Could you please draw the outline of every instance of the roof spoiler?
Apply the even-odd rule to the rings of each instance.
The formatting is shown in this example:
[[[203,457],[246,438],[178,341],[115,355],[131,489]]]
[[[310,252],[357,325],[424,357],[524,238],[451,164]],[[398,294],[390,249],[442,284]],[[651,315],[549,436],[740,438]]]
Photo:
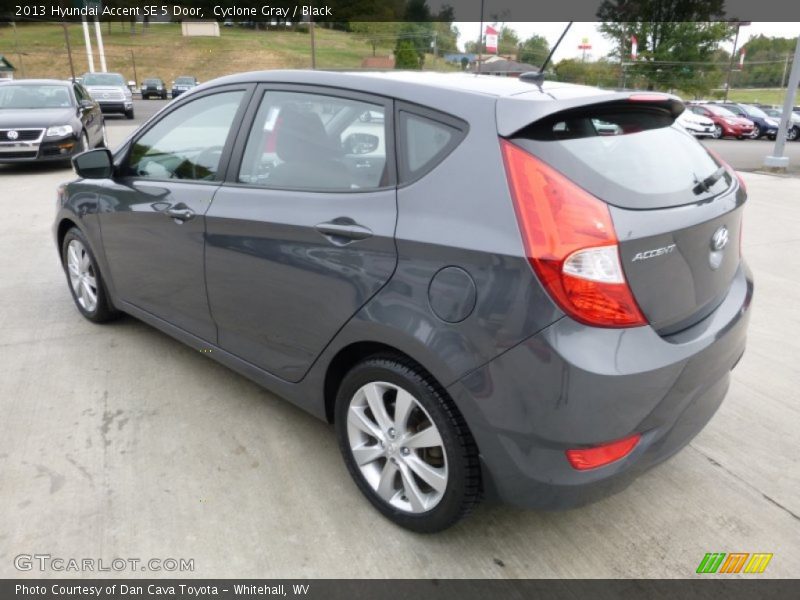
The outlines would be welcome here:
[[[654,92],[631,91],[621,92],[602,92],[595,95],[582,95],[553,101],[545,93],[532,96],[526,93],[498,98],[496,114],[498,132],[501,137],[509,137],[531,124],[549,116],[577,109],[632,103],[664,109],[675,119],[684,111],[685,106],[681,99],[674,95]]]

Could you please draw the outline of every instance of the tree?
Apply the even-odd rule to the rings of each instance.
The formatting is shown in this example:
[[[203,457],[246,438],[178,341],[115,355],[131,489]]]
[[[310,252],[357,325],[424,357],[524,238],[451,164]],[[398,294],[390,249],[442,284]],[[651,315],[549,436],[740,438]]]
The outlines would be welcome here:
[[[732,81],[743,87],[781,87],[785,85],[791,63],[786,60],[791,60],[797,43],[796,38],[776,38],[761,35],[749,39],[743,47],[746,52],[746,57],[743,70],[735,75]]]
[[[598,17],[603,21],[599,28],[604,36],[616,42],[616,46],[610,55],[625,61],[630,56],[631,36],[636,36],[638,44],[638,59],[635,64],[627,68],[628,76],[648,89],[677,89],[699,93],[712,89],[718,67],[700,64],[711,61],[721,42],[731,38],[736,31],[727,23],[717,21],[724,16],[724,0],[699,0],[693,3],[682,0],[605,0],[598,10]]]
[[[511,54],[516,55],[520,41],[516,31],[505,25],[504,25],[499,29],[498,44],[498,54],[508,55]]]
[[[395,52],[395,69],[421,69],[421,63],[418,54],[412,41],[407,39],[398,40]]]
[[[536,65],[540,65],[543,63],[550,51],[549,43],[545,37],[535,34],[519,45],[517,57],[520,62]]]
[[[390,21],[380,22],[354,22],[350,23],[350,27],[351,31],[364,38],[365,42],[372,47],[372,56],[376,56],[376,51],[378,46],[391,47],[395,40],[398,28],[398,23]]]
[[[608,88],[616,87],[619,74],[619,65],[604,59],[592,62],[585,62],[579,59],[563,59],[554,68],[558,81]]]

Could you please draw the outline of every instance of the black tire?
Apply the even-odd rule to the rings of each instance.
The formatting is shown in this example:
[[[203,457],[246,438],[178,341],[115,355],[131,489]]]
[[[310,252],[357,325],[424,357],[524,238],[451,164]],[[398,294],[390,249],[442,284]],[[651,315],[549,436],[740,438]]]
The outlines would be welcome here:
[[[760,128],[758,124],[755,124],[753,130],[751,134],[751,139],[758,139],[763,136]]]
[[[380,355],[366,359],[354,367],[344,378],[337,392],[335,422],[338,441],[347,468],[362,493],[384,516],[399,526],[420,533],[433,533],[446,529],[468,515],[481,500],[481,481],[477,446],[464,420],[443,388],[423,369],[409,359],[391,355]],[[385,382],[399,387],[409,392],[428,415],[440,434],[445,452],[448,477],[445,491],[436,505],[426,512],[414,513],[396,508],[380,497],[367,481],[356,463],[350,446],[347,423],[351,399],[362,386],[373,382]]]
[[[95,258],[87,240],[82,231],[74,227],[66,232],[62,242],[61,251],[62,266],[64,270],[70,292],[76,307],[85,318],[94,323],[104,323],[118,318],[121,314],[110,303],[103,279]],[[96,292],[97,300],[95,309],[91,311],[86,310],[80,303],[70,280],[67,264],[67,258],[69,243],[76,239],[85,249],[91,264],[91,268],[96,281]]]
[[[712,136],[715,139],[722,139],[724,136],[724,132],[721,126],[715,123],[714,128],[714,132]]]
[[[130,120],[134,119],[134,110],[132,109],[130,110],[125,112],[125,115],[126,119]]]
[[[788,130],[787,135],[787,140],[792,141],[797,141],[800,136],[800,127],[794,126]]]

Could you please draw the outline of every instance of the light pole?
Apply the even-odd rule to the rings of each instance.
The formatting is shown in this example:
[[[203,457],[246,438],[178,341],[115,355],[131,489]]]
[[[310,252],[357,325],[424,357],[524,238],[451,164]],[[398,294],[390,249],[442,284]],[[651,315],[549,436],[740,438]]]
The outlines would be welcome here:
[[[787,131],[791,122],[792,109],[794,105],[797,89],[800,84],[800,36],[798,36],[793,62],[783,106],[782,115],[772,155],[765,157],[764,162],[764,166],[770,169],[781,171],[785,171],[789,165],[789,156],[783,156],[786,140]]]

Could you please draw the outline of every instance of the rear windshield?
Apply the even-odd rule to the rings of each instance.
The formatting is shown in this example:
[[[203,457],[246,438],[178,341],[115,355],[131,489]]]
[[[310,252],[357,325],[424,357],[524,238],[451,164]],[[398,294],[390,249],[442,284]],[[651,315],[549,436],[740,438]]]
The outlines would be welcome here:
[[[666,111],[657,109],[631,109],[613,108],[559,114],[533,124],[515,136],[513,141],[551,165],[591,193],[610,204],[626,208],[647,209],[682,205],[707,199],[727,190],[732,185],[732,178],[692,135],[676,124]]]
[[[193,77],[178,77],[175,81],[176,84],[193,84],[195,80]]]
[[[143,82],[146,84],[160,84],[162,80],[158,79],[147,79]]]

